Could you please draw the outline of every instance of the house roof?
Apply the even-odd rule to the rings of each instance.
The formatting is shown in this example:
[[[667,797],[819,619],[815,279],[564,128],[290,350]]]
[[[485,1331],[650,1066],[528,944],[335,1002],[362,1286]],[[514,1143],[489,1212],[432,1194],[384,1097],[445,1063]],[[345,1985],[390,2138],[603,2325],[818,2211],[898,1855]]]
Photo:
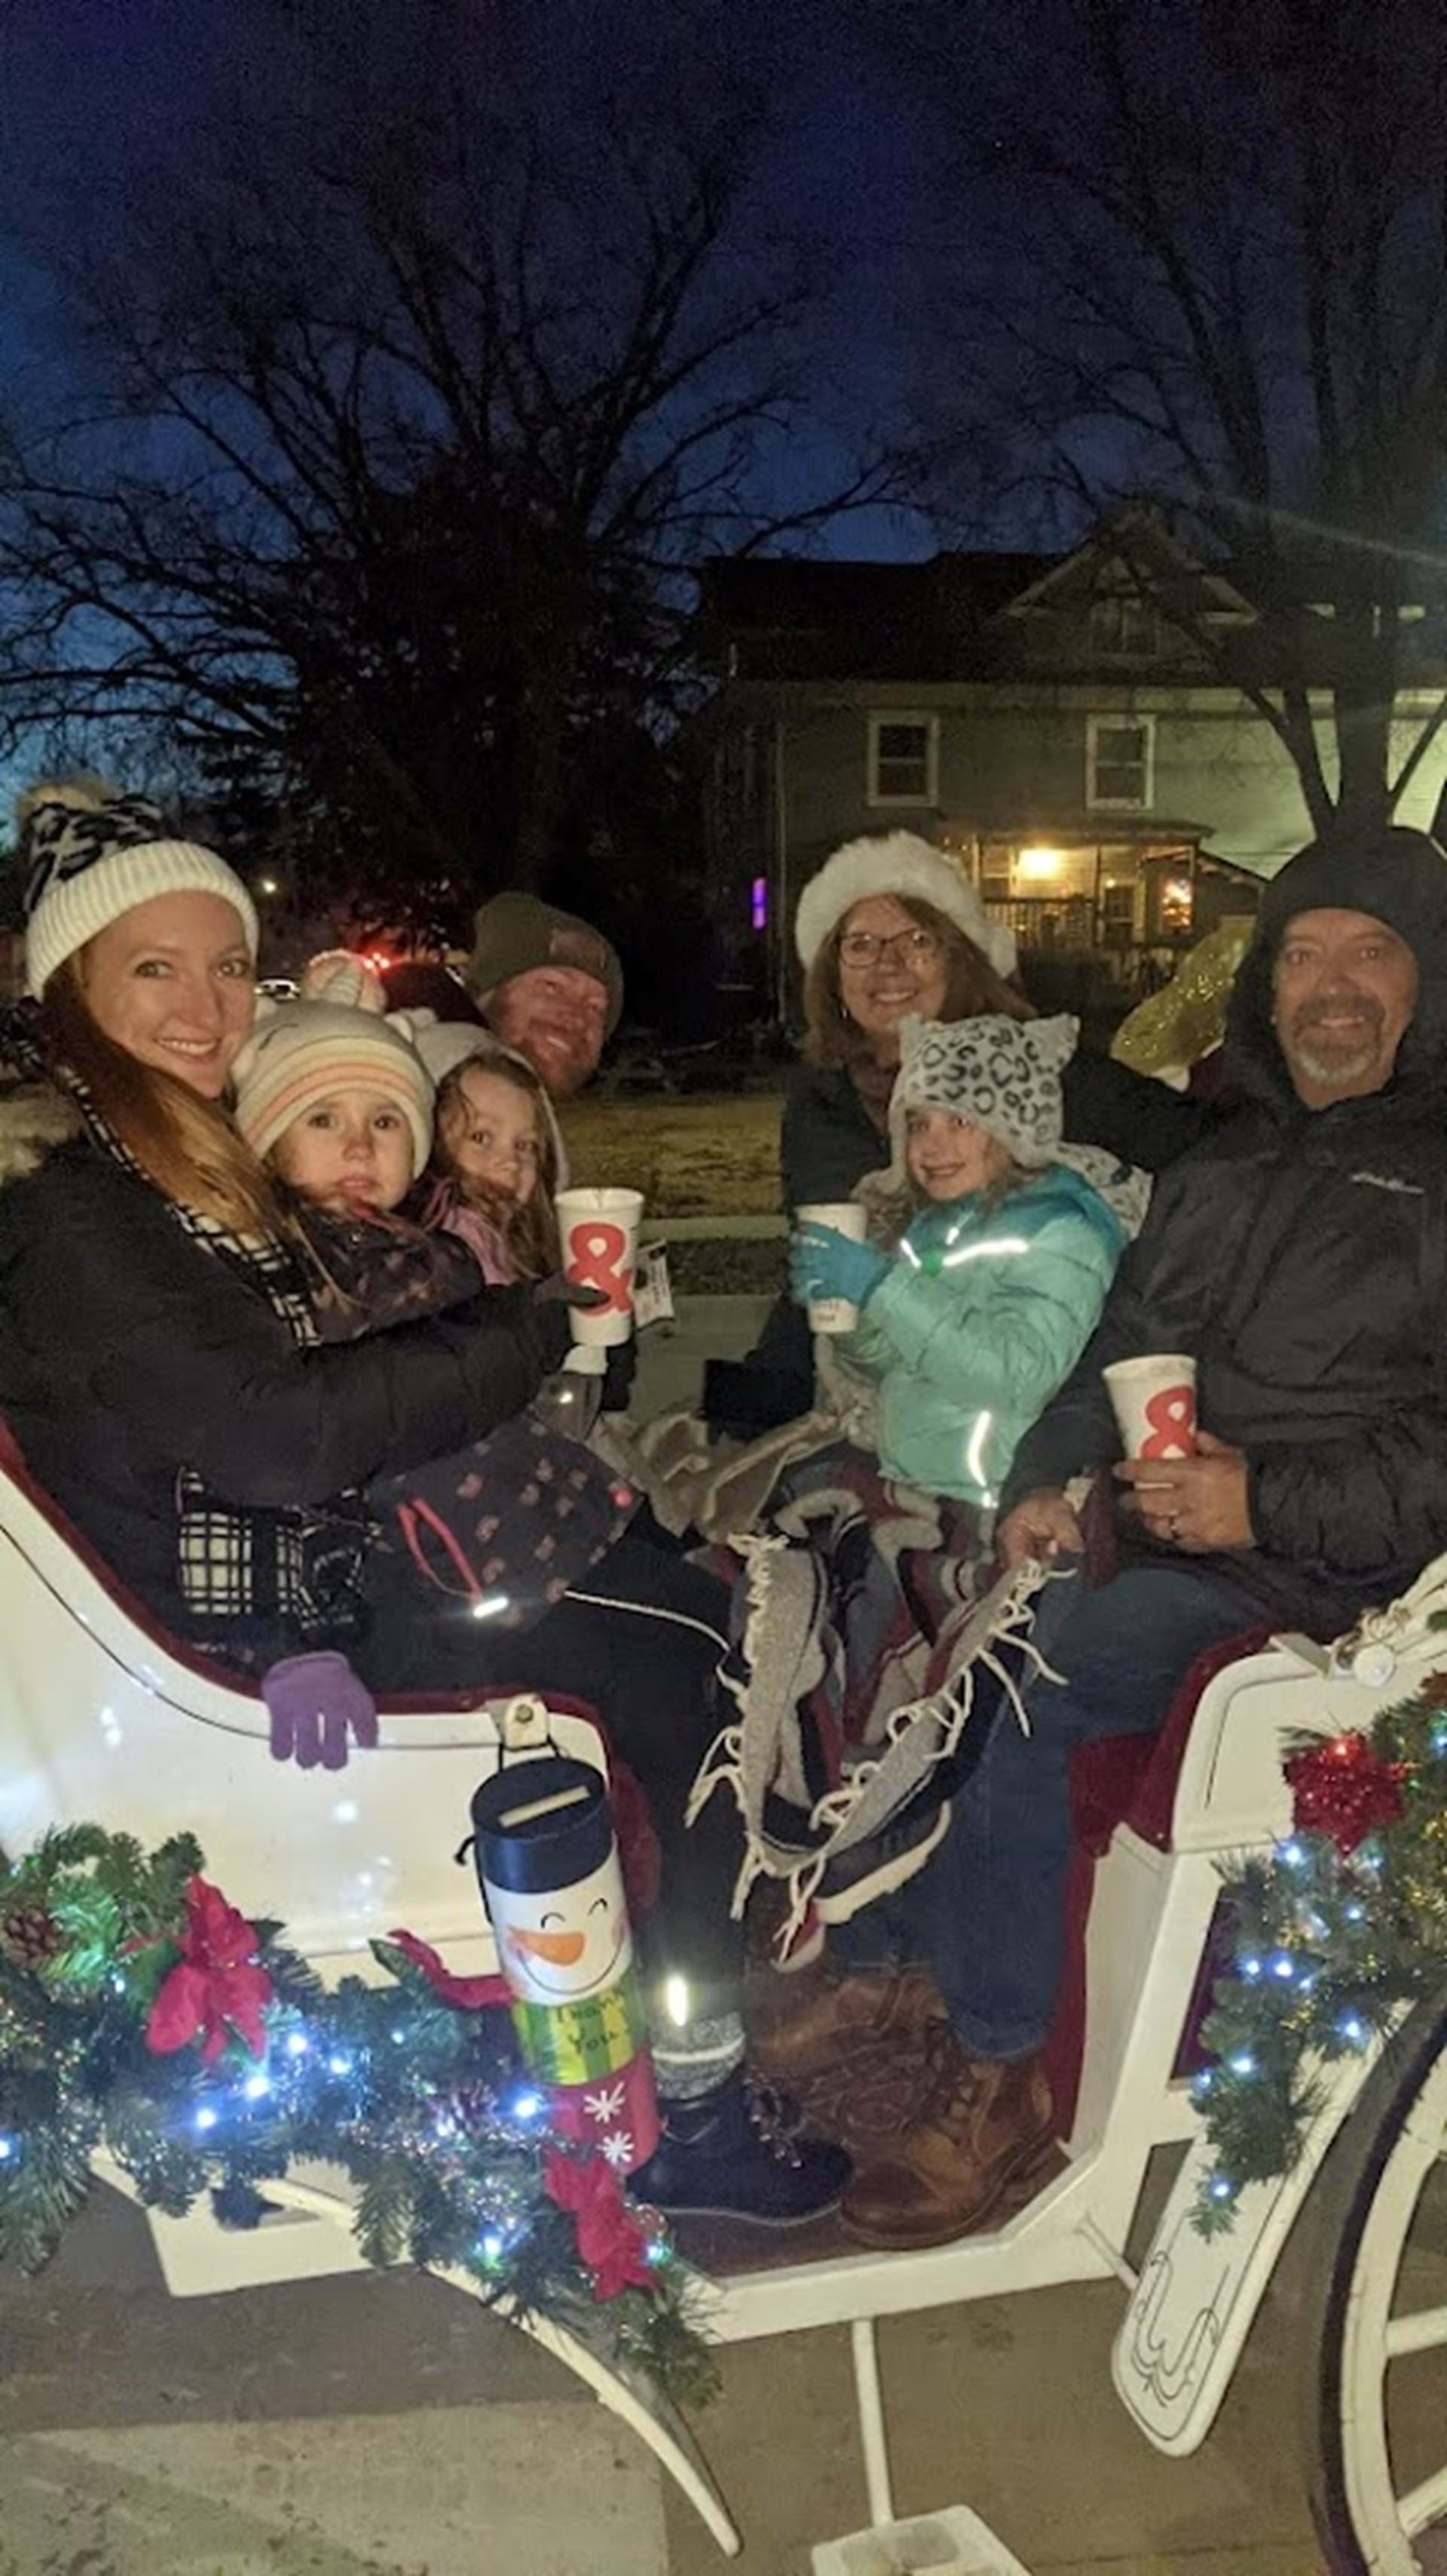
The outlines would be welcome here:
[[[1309,677],[1329,679],[1336,653],[1329,613],[1297,626],[1300,605],[1347,598],[1370,550],[1348,542],[1300,544],[1265,568],[1248,557],[1208,563],[1190,554],[1149,510],[1129,510],[1094,530],[1080,545],[1052,553],[993,550],[942,552],[926,563],[738,557],[700,567],[701,641],[716,663],[740,680],[973,680],[1042,675],[1120,681],[1123,660],[1099,648],[1089,618],[1095,599],[1139,587],[1163,612],[1151,675],[1192,677],[1215,656],[1202,628],[1218,627],[1242,681],[1272,684],[1285,659],[1306,655]],[[1443,593],[1447,570],[1413,558],[1411,589],[1428,611],[1428,623],[1404,630],[1405,662],[1437,678],[1442,662],[1441,618],[1432,614]],[[1288,649],[1283,619],[1292,623],[1296,641]]]
[[[721,560],[700,569],[705,634],[715,643],[732,643],[746,677],[961,677],[986,663],[983,638],[990,620],[1059,558],[1037,554],[984,551],[941,553],[926,564],[748,557]]]

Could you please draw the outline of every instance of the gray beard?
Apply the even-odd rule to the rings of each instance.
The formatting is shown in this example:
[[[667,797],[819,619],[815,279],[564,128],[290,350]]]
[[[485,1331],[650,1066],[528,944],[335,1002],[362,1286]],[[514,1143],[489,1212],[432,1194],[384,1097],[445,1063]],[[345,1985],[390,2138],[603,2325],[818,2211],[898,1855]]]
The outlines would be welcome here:
[[[1295,1050],[1295,1062],[1313,1083],[1324,1087],[1356,1081],[1371,1071],[1376,1061],[1377,1047],[1374,1040],[1347,1056],[1339,1053],[1328,1056],[1318,1055],[1306,1045],[1298,1044]]]

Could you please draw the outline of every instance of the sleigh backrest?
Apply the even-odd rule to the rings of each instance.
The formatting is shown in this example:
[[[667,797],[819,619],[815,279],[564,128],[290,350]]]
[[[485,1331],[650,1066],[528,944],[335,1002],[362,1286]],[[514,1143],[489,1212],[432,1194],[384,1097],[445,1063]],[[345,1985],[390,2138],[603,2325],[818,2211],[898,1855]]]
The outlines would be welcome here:
[[[377,1752],[355,1754],[344,1772],[301,1771],[270,1759],[267,1711],[255,1684],[190,1651],[136,1603],[28,1474],[8,1432],[0,1432],[0,1850],[17,1853],[52,1825],[93,1820],[151,1843],[184,1828],[201,1838],[210,1871],[244,1910],[285,1915],[290,1935],[326,1975],[371,1971],[368,1939],[401,1925],[444,1948],[449,1964],[478,1970],[492,1961],[473,1870],[452,1861],[468,1830],[470,1796],[501,1758],[505,1712],[528,1689],[526,1637],[519,1639],[516,1688],[383,1703]],[[518,1755],[543,1750],[549,1734],[561,1748],[606,1769],[602,1742],[585,1708],[554,1699]]]

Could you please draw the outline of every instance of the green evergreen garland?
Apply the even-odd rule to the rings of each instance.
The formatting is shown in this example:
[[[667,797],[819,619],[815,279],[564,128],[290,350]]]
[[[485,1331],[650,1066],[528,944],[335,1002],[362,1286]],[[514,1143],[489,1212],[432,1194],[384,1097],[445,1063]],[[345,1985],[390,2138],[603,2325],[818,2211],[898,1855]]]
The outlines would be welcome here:
[[[1354,1844],[1349,1823],[1337,1832],[1308,1829],[1302,1820],[1327,1801],[1297,1798],[1297,1828],[1268,1858],[1248,1861],[1228,1882],[1234,1910],[1234,1958],[1216,1989],[1202,2035],[1215,2061],[1194,2080],[1193,2092],[1215,2156],[1200,2185],[1194,2224],[1207,2237],[1229,2228],[1242,2186],[1290,2171],[1323,2094],[1318,2069],[1362,2052],[1389,2033],[1407,2006],[1447,1985],[1447,1672],[1430,1676],[1416,1695],[1383,1711],[1363,1737],[1337,1738],[1324,1752],[1369,1759],[1392,1784],[1387,1800],[1398,1811]],[[1322,1738],[1299,1738],[1287,1767],[1323,1750]]]
[[[547,2194],[545,2172],[561,2145],[545,2128],[543,2095],[520,2073],[506,2010],[454,2010],[392,1943],[370,1945],[394,1982],[376,1987],[350,1977],[328,1992],[271,1921],[254,1923],[250,1963],[272,1981],[259,2057],[233,2035],[210,2066],[193,2040],[162,2055],[146,2036],[158,1995],[184,1956],[187,1894],[204,1868],[199,1844],[181,1834],[148,1855],[134,1838],[87,1826],[54,1832],[14,1867],[0,1862],[0,2259],[32,2270],[45,2261],[89,2195],[93,2154],[108,2151],[146,2203],[179,2217],[207,2193],[218,2224],[253,2227],[267,2211],[265,2185],[304,2159],[337,2163],[361,2189],[354,2231],[369,2261],[459,2266],[489,2303],[549,2319],[647,2374],[670,2398],[696,2404],[713,2390],[715,2367],[694,2321],[696,2286],[653,2213],[632,2213],[647,2226],[647,2288],[630,2286],[604,2303],[578,2251],[573,2217]]]

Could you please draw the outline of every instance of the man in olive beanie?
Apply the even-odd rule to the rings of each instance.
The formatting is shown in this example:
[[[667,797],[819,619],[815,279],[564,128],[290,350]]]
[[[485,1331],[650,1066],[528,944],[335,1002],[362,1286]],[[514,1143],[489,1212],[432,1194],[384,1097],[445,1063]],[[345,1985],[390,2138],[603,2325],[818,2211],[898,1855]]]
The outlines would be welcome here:
[[[610,942],[581,919],[524,892],[505,892],[486,902],[476,914],[474,950],[467,969],[466,986],[500,1043],[527,1057],[552,1098],[567,1098],[595,1074],[603,1046],[622,1014],[623,984],[620,961]]]

